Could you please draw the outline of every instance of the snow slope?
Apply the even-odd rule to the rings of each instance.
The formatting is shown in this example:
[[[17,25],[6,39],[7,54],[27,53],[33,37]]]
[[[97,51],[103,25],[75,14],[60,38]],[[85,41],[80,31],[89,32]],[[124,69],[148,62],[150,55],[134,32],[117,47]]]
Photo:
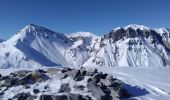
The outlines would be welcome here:
[[[78,66],[83,64],[89,57],[89,52],[88,54],[89,48],[86,46],[89,46],[89,40],[87,44],[85,42],[81,40],[77,41],[78,40],[74,41],[64,35],[65,34],[55,32],[50,30],[43,27],[32,24],[30,24],[21,30],[8,40],[0,44],[0,68],[17,67],[39,67],[46,66],[50,67],[55,66]]]
[[[134,96],[126,100],[169,100],[170,96],[170,80],[168,77],[170,72],[170,68],[157,67],[151,66],[153,67],[96,67],[99,71],[103,71],[102,72],[111,74],[115,77],[125,82],[126,83],[124,87],[125,88]],[[91,68],[93,67],[88,67]]]
[[[64,43],[64,41],[67,41],[67,39],[64,35],[57,33],[54,32],[42,27],[34,25],[33,26],[32,24],[27,26],[19,32],[14,35],[13,37],[1,44],[0,54],[1,54],[0,58],[1,64],[0,66],[5,67],[28,67],[51,66],[66,65],[67,63],[61,54],[63,53],[62,50],[70,44],[68,41],[68,43]]]

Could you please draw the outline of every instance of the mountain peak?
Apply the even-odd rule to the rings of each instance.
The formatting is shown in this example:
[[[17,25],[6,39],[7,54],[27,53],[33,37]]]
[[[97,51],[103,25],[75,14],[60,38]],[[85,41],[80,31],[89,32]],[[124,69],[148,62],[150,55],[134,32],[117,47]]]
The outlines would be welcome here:
[[[97,38],[98,38],[98,36],[90,32],[84,32],[80,31],[78,32],[72,33],[68,36],[71,37],[80,37],[78,36],[84,37]]]
[[[33,30],[31,31],[36,30],[49,30],[45,28],[44,27],[33,24],[31,24],[27,25],[24,29],[23,27],[22,31],[30,31]]]
[[[143,25],[134,24],[130,24],[130,25],[123,27],[126,29],[131,28],[137,30],[137,29],[144,30],[149,30],[150,28]]]

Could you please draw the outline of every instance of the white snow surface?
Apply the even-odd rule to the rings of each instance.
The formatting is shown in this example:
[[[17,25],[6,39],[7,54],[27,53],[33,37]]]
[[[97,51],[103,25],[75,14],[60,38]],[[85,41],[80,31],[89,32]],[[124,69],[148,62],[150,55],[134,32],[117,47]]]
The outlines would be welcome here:
[[[42,27],[31,24],[22,29],[21,31],[17,33],[12,37],[8,40],[0,44],[0,67],[2,68],[15,67],[40,67],[45,66],[49,67],[54,66],[66,66],[71,65],[76,66],[84,63],[86,60],[88,56],[87,51],[82,50],[76,47],[72,49],[72,47],[76,45],[68,38],[63,34],[61,33],[57,33]]]

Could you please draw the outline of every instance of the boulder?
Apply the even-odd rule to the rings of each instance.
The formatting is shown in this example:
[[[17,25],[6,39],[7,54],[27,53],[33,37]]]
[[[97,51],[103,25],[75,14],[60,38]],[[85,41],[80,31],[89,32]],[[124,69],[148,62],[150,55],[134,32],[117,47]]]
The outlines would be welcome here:
[[[69,83],[65,83],[61,85],[59,92],[60,93],[66,92],[67,93],[71,91],[71,88],[69,87]]]
[[[5,79],[4,85],[7,87],[11,87],[16,84],[16,83],[18,80],[18,78],[8,77],[10,78]]]
[[[85,68],[83,67],[80,68],[80,73],[81,75],[85,75],[87,72]]]
[[[60,79],[58,80],[64,79],[68,77],[68,75],[64,73],[58,73],[56,74],[55,75],[56,79]]]
[[[81,75],[78,75],[75,79],[75,81],[80,81],[84,80],[84,76],[80,74]]]
[[[88,69],[85,75],[88,76],[93,76],[94,74],[98,73],[98,70],[96,69]]]
[[[73,87],[78,90],[83,91],[85,87],[86,86],[80,85],[74,85]]]
[[[56,68],[48,68],[47,71],[48,74],[54,75],[60,72],[61,72],[61,70]]]
[[[41,69],[36,70],[36,71],[41,73],[45,73],[48,72]]]
[[[19,93],[15,95],[12,100],[33,100],[37,98],[30,95],[32,94],[28,93]]]
[[[92,76],[92,78],[93,82],[98,83],[99,82],[101,77],[102,77],[102,74],[100,73],[96,73],[96,74]]]
[[[39,100],[53,100],[53,97],[50,95],[41,95]]]
[[[73,79],[75,79],[79,74],[80,76],[80,71],[75,69],[75,70],[68,71],[63,74],[66,74]]]
[[[57,96],[53,96],[53,100],[75,100],[73,99],[68,99],[67,95],[55,95]],[[45,99],[43,100],[47,100],[49,99]]]
[[[81,97],[81,95],[80,94],[76,94],[68,93],[67,95],[68,99],[66,100],[82,100]]]
[[[93,97],[98,100],[106,100],[106,95],[101,88],[100,88],[96,86],[94,86],[96,85],[92,83],[88,83],[87,86],[89,92],[91,92]]]
[[[66,67],[62,67],[64,68],[60,71],[63,73],[68,72],[66,71],[71,71],[73,69]]]
[[[35,93],[39,93],[40,92],[39,89],[33,89],[34,94]]]
[[[18,80],[16,85],[20,85],[29,84],[33,84],[37,82],[40,82],[48,80],[50,78],[48,76],[42,73],[34,71],[35,72],[31,72],[27,74],[28,75],[23,78]]]

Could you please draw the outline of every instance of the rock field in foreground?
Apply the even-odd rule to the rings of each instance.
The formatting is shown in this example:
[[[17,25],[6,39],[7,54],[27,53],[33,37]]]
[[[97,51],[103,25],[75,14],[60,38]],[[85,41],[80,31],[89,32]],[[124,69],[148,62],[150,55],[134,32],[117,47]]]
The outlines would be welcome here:
[[[4,76],[0,75],[0,99],[3,100],[118,100],[127,96],[128,98],[128,93],[124,90],[122,88],[124,84],[121,80],[115,78],[114,79],[112,75],[106,74],[101,73],[103,72],[98,72],[97,69],[92,70],[88,70],[84,68],[83,67],[78,70],[79,69],[74,69],[63,67],[65,68],[52,68],[35,70],[35,71],[22,70],[11,73],[7,76]]]

